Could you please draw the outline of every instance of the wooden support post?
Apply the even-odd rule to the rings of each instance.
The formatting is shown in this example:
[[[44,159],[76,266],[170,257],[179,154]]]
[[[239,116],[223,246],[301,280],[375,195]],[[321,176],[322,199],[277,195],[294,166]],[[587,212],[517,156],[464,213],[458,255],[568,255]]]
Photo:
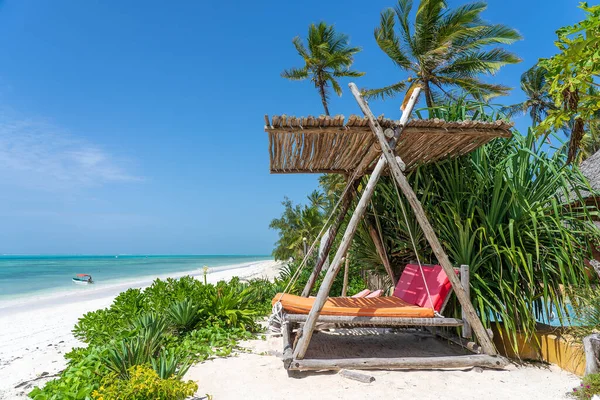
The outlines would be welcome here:
[[[309,297],[310,293],[313,288],[315,283],[330,252],[334,241],[340,227],[343,222],[352,202],[352,199],[355,194],[355,191],[361,179],[356,179],[352,184],[352,185],[346,192],[340,206],[340,210],[334,222],[329,229],[329,236],[327,242],[326,242],[322,252],[322,257],[319,258],[301,294],[302,297]]]
[[[460,265],[460,276],[461,284],[470,302],[470,273],[468,265]],[[464,311],[462,311],[462,318],[464,322],[462,332],[462,337],[469,340],[472,336],[472,330],[470,325],[467,319]]]
[[[292,341],[291,322],[283,320],[281,328],[283,340],[283,353],[282,358],[285,369],[289,369],[289,367],[292,361],[293,356]]]
[[[349,274],[349,265],[350,261],[348,255],[345,258],[345,263],[343,281],[342,291],[341,296],[344,297],[347,295],[347,290]]]
[[[395,287],[397,282],[392,269],[385,247],[377,230],[372,222],[367,217],[366,220],[367,226],[371,238],[375,246],[378,255],[382,263],[383,264],[393,286]]]
[[[586,366],[585,371],[585,375],[594,374],[600,372],[600,334],[592,334],[583,338],[583,345],[584,349]]]
[[[384,132],[354,83],[349,83],[350,89],[364,114],[368,119],[372,131],[376,136],[380,145],[385,159],[395,180],[407,199],[413,210],[416,218],[438,261],[447,275],[465,314],[465,317],[470,324],[484,352],[489,355],[497,354],[495,347],[460,283],[459,279],[456,275],[450,261],[426,216],[422,206],[403,173],[398,162],[394,151],[385,138]],[[406,114],[410,114],[411,110],[407,109]],[[418,92],[418,88],[412,93]]]
[[[345,231],[338,249],[334,258],[319,289],[318,293],[301,332],[301,335],[294,351],[294,359],[299,360],[304,358],[314,330],[315,325],[328,296],[334,280],[341,266],[342,259],[345,255],[350,245],[357,228],[358,224],[364,215],[369,202],[372,196],[379,178],[386,166],[386,159],[381,155],[370,177]],[[418,97],[419,91],[417,88],[413,93],[407,106],[407,110],[402,116],[399,129],[395,132],[395,136],[391,141],[394,146],[400,134],[410,115]],[[387,140],[384,143],[389,147]]]

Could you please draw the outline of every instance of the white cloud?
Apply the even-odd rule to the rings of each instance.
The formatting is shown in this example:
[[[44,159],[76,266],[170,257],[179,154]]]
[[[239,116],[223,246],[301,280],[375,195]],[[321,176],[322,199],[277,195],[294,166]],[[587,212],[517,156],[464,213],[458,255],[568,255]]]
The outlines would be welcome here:
[[[0,180],[4,183],[10,183],[22,186],[50,189],[71,188],[102,185],[107,183],[140,181],[141,178],[128,172],[124,166],[125,162],[118,159],[99,146],[65,132],[50,124],[38,121],[18,119],[0,112]]]

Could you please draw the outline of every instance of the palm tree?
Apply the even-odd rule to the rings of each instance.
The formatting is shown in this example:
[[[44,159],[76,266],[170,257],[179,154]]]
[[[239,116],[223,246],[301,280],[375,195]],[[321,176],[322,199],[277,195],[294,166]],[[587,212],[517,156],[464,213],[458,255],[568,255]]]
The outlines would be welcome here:
[[[303,58],[305,65],[300,68],[293,68],[282,71],[281,77],[292,80],[301,80],[310,79],[318,89],[324,109],[326,115],[330,115],[328,105],[330,85],[337,95],[341,97],[342,91],[337,79],[344,77],[358,77],[363,76],[364,72],[350,70],[354,55],[360,51],[360,47],[349,47],[349,39],[347,35],[336,32],[334,26],[322,22],[317,25],[311,24],[309,28],[306,48],[300,37],[295,37],[292,41],[299,55]]]
[[[538,125],[547,115],[550,110],[556,109],[554,102],[547,91],[548,87],[546,77],[547,71],[543,68],[536,65],[531,68],[521,75],[521,88],[527,97],[525,101],[502,108],[502,112],[511,117],[517,114],[525,113],[529,113],[534,127]]]
[[[488,6],[483,2],[470,3],[450,10],[445,0],[421,0],[411,24],[410,18],[413,4],[413,0],[399,0],[396,8],[382,11],[380,25],[375,30],[375,38],[379,46],[392,60],[401,69],[408,72],[409,76],[403,80],[383,88],[365,91],[366,96],[383,98],[393,96],[408,88],[408,95],[415,86],[422,87],[428,107],[432,107],[437,102],[451,98],[454,90],[464,91],[478,100],[483,100],[494,96],[506,94],[511,89],[503,85],[486,83],[479,79],[479,75],[492,75],[505,65],[521,62],[519,57],[499,47],[488,48],[491,45],[510,44],[522,38],[516,30],[503,25],[489,24],[481,19],[480,14]],[[399,25],[396,32],[396,17]]]

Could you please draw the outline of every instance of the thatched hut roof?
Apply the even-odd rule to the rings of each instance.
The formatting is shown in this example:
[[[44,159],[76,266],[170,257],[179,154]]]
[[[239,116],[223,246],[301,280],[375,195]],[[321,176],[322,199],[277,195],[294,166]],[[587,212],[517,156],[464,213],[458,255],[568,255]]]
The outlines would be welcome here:
[[[368,172],[381,153],[381,149],[369,127],[367,118],[351,115],[346,122],[344,115],[312,117],[289,117],[285,115],[269,117],[265,115],[265,130],[269,135],[270,173],[336,173],[349,174],[355,171]],[[409,170],[419,164],[431,162],[444,158],[463,155],[498,137],[511,137],[512,124],[502,121],[491,122],[475,121],[448,122],[436,119],[430,120],[411,120],[402,131],[395,150]],[[396,128],[400,122],[381,117],[377,119],[382,128]]]
[[[588,180],[594,192],[600,193],[600,150],[594,154],[590,157],[583,161],[580,165],[580,170]],[[588,197],[592,194],[591,193],[587,193]],[[600,197],[599,195],[594,197]]]

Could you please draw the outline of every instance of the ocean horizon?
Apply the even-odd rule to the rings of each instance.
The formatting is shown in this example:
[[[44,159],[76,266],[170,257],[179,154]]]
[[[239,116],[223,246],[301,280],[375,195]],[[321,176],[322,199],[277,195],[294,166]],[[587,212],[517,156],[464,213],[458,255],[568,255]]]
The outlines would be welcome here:
[[[59,292],[86,291],[129,281],[135,281],[157,276],[201,270],[204,266],[209,267],[211,272],[229,269],[253,263],[273,259],[268,255],[155,255],[133,254],[93,255],[52,255],[2,254],[0,258],[0,301],[6,301],[53,294]],[[71,281],[76,274],[91,274],[95,282],[93,285],[77,285]]]

